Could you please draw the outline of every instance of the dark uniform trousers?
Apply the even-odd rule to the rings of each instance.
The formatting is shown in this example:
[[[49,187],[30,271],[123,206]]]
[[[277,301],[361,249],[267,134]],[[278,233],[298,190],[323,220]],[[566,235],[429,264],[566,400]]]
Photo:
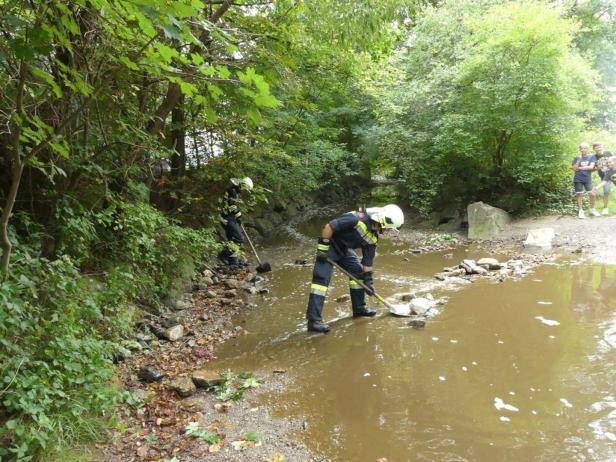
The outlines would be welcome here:
[[[243,234],[239,224],[234,216],[231,215],[226,217],[227,222],[224,226],[225,234],[228,242],[232,242],[240,246],[244,241]],[[238,257],[237,255],[230,246],[226,245],[225,246],[218,256],[221,260],[230,264],[238,264]]]
[[[311,288],[307,311],[307,317],[308,321],[318,321],[322,320],[322,313],[326,294],[330,283],[333,270],[333,265],[328,262],[323,262],[317,259],[314,266]],[[330,259],[334,261],[356,278],[360,279],[363,271],[360,260],[356,253],[351,249],[347,249],[345,254],[331,246],[328,255]],[[365,307],[365,291],[361,286],[352,280],[349,280],[350,292],[353,313],[361,312]]]

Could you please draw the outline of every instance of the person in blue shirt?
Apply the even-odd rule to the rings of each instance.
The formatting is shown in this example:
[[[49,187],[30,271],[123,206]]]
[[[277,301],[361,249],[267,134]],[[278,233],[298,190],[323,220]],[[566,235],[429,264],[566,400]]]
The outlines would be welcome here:
[[[364,212],[348,212],[334,219],[325,225],[318,242],[315,265],[313,270],[311,287],[306,314],[308,331],[327,333],[331,327],[322,321],[322,314],[325,298],[333,271],[333,266],[330,261],[334,261],[356,278],[362,280],[370,296],[374,295],[373,278],[373,265],[379,235],[386,229],[398,229],[404,222],[403,212],[397,205],[391,204],[384,207],[369,208]],[[354,281],[349,279],[353,317],[374,316],[377,311],[366,308],[365,298],[366,290]],[[361,261],[353,249],[361,249],[362,258]]]
[[[572,162],[572,169],[575,171],[573,180],[578,209],[578,218],[582,219],[585,218],[583,207],[583,196],[593,190],[592,181],[592,171],[594,170],[596,159],[594,155],[589,155],[589,146],[586,142],[579,145],[580,155],[575,157]],[[594,216],[601,216],[595,208],[595,201],[596,197],[591,194],[589,199],[590,205],[590,214]]]

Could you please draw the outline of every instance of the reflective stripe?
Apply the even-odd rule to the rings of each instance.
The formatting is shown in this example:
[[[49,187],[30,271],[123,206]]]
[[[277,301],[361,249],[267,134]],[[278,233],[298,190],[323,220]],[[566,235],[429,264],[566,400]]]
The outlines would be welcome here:
[[[360,284],[355,281],[351,279],[349,279],[349,285],[351,290],[363,290],[363,288]]]
[[[241,212],[237,212],[235,215],[236,218],[240,218],[242,215],[242,213]]]
[[[324,296],[326,295],[328,288],[327,286],[326,286],[313,283],[311,285],[311,289],[310,293],[317,295]]]
[[[318,250],[327,251],[329,250],[329,245],[322,244],[318,244]]]
[[[378,243],[378,238],[373,234],[369,231],[366,225],[363,221],[359,221],[355,227],[358,232],[363,240],[370,245],[374,245]]]

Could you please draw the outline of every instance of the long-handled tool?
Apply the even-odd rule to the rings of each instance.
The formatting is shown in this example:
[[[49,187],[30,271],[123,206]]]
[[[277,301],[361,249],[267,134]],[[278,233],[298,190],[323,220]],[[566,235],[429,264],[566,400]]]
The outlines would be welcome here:
[[[411,313],[410,306],[407,304],[398,304],[394,305],[386,300],[381,296],[374,291],[374,296],[389,309],[390,313],[399,316],[412,316]],[[328,258],[328,261],[337,268],[344,274],[352,280],[361,286],[364,290],[369,291],[367,287],[363,282],[352,275],[338,264],[334,261]]]
[[[243,225],[244,224],[240,224],[242,230],[255,256],[258,262],[258,265],[256,269],[258,273],[263,273],[271,271],[271,265],[267,262],[262,263],[252,242],[250,238]]]

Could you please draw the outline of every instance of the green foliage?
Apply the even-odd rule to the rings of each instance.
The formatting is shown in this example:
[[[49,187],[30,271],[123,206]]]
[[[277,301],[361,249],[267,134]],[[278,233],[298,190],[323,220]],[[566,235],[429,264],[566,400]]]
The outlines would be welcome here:
[[[261,385],[262,381],[256,378],[253,373],[249,372],[243,373],[236,375],[230,371],[226,371],[221,374],[222,381],[211,388],[211,391],[215,394],[216,398],[222,401],[227,401],[231,400],[236,401],[241,399],[245,390],[258,387]]]
[[[576,53],[572,45],[577,29],[573,22],[563,18],[559,11],[531,2],[488,2],[467,1],[445,3],[440,9],[428,9],[409,38],[407,51],[401,52],[388,74],[389,86],[381,92],[381,146],[404,180],[413,206],[424,214],[443,204],[483,199],[500,206],[512,190],[523,194],[511,212],[527,208],[537,192],[556,189],[582,125],[581,114],[592,108],[596,75],[585,60]]]
[[[107,330],[122,332],[121,324],[128,320],[121,317],[105,317],[101,301],[106,295],[92,289],[88,281],[80,276],[73,262],[67,257],[53,261],[32,257],[20,250],[19,261],[9,278],[2,283],[0,293],[0,350],[3,420],[0,430],[0,456],[28,461],[40,448],[52,448],[77,442],[85,437],[97,439],[102,435],[98,415],[109,409],[119,396],[108,384],[114,373],[109,352],[110,343],[105,337]]]
[[[209,444],[216,444],[221,441],[221,437],[218,435],[207,430],[201,428],[198,422],[191,422],[184,428],[185,434],[205,442]]]

